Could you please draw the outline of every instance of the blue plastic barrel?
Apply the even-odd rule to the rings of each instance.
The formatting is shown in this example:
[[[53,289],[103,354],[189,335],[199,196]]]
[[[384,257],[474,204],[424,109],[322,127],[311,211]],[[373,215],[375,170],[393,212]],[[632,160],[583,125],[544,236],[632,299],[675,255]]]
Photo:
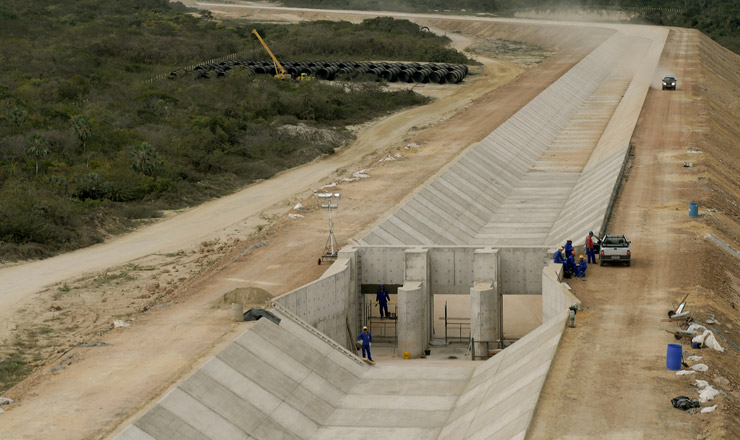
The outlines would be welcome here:
[[[678,344],[668,344],[667,349],[666,368],[670,370],[678,370],[681,368],[682,354],[682,345]]]
[[[693,217],[698,217],[698,203],[696,202],[691,202],[689,205],[689,217],[695,218]]]

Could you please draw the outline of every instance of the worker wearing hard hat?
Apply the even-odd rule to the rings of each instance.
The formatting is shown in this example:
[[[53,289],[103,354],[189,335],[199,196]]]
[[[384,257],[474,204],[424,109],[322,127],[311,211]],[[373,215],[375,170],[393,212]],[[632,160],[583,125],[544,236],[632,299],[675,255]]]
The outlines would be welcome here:
[[[576,277],[583,278],[585,278],[586,274],[587,267],[587,263],[584,259],[583,255],[581,255],[580,254],[578,263],[576,265],[576,269],[575,271]]]
[[[376,295],[376,306],[380,305],[380,316],[381,318],[385,317],[389,317],[388,310],[388,302],[390,301],[390,297],[388,292],[385,288],[383,284],[379,284],[379,289]]]
[[[562,253],[564,249],[565,248],[561,247],[555,251],[553,258],[554,263],[560,264],[564,264],[565,260]]]
[[[585,246],[587,255],[588,263],[589,264],[593,263],[594,264],[596,263],[595,252],[594,242],[593,241],[594,235],[591,230],[586,238],[586,242]]]
[[[565,266],[565,278],[569,278],[576,273],[575,252],[576,251],[570,251],[572,252],[568,255],[567,260],[564,266]]]
[[[571,238],[568,238],[566,243],[564,246],[564,247],[566,258],[570,257],[573,251],[573,247],[572,240]]]
[[[361,343],[362,353],[362,358],[366,358],[372,362],[372,357],[370,352],[370,348],[372,340],[372,337],[368,330],[367,326],[363,326],[363,331],[358,337],[357,342]]]

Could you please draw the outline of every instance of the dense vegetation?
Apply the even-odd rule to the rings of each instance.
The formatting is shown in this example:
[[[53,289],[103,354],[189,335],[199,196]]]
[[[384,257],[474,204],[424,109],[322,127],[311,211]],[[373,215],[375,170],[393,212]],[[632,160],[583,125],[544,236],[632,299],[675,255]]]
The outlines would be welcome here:
[[[483,12],[506,16],[525,9],[556,10],[575,8],[590,10],[622,10],[634,13],[636,22],[646,22],[654,24],[685,27],[698,29],[731,50],[740,53],[740,3],[736,0],[281,0],[286,6],[355,9],[386,10],[431,12],[436,11],[459,12]]]
[[[334,151],[349,137],[344,127],[381,115],[391,110],[424,102],[424,98],[410,91],[387,92],[377,83],[355,83],[345,86],[233,74],[225,78],[195,81],[191,77],[150,82],[146,79],[204,60],[239,52],[259,60],[267,57],[250,32],[254,24],[210,21],[208,14],[191,13],[179,3],[173,5],[164,0],[129,0],[125,2],[42,0],[5,0],[0,7],[0,260],[40,257],[98,242],[107,234],[135,225],[136,220],[155,216],[159,210],[186,206],[233,190],[245,184]],[[371,19],[361,24],[319,22],[293,26],[261,25],[256,26],[282,59],[394,59],[465,63],[463,55],[445,47],[450,41],[426,32],[410,22],[388,19]]]

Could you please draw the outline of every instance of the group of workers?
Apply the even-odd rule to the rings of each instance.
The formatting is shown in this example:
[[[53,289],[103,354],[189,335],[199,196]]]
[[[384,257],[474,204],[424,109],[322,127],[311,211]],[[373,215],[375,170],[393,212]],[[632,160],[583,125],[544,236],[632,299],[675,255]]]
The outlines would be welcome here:
[[[576,263],[576,252],[573,248],[573,241],[569,238],[564,245],[555,251],[553,258],[554,263],[563,264],[564,268],[564,275],[567,279],[573,276],[580,278],[585,278],[588,265],[591,263],[596,264],[596,253],[594,240],[598,240],[591,231],[586,239],[585,246],[585,250],[587,255],[588,261],[584,261],[584,256],[580,255]]]
[[[376,306],[379,306],[380,318],[390,318],[390,315],[388,311],[388,303],[391,302],[389,293],[382,283],[380,284],[376,296]],[[358,345],[361,345],[362,353],[362,357],[367,359],[371,362],[373,362],[370,350],[372,340],[372,336],[368,329],[368,327],[364,326],[363,331],[357,338]]]

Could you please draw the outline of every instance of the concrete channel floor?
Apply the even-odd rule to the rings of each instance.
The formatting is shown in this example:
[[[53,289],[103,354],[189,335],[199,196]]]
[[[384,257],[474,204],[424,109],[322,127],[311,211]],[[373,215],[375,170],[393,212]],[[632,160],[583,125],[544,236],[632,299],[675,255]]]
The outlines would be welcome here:
[[[484,438],[498,439],[523,438],[534,411],[538,396],[564,327],[565,317],[552,319],[488,361],[476,362],[437,359],[393,360],[380,352],[375,366],[370,366],[313,328],[292,316],[279,314],[280,324],[263,319],[180,384],[118,436],[116,440],[340,439],[451,439]]]

